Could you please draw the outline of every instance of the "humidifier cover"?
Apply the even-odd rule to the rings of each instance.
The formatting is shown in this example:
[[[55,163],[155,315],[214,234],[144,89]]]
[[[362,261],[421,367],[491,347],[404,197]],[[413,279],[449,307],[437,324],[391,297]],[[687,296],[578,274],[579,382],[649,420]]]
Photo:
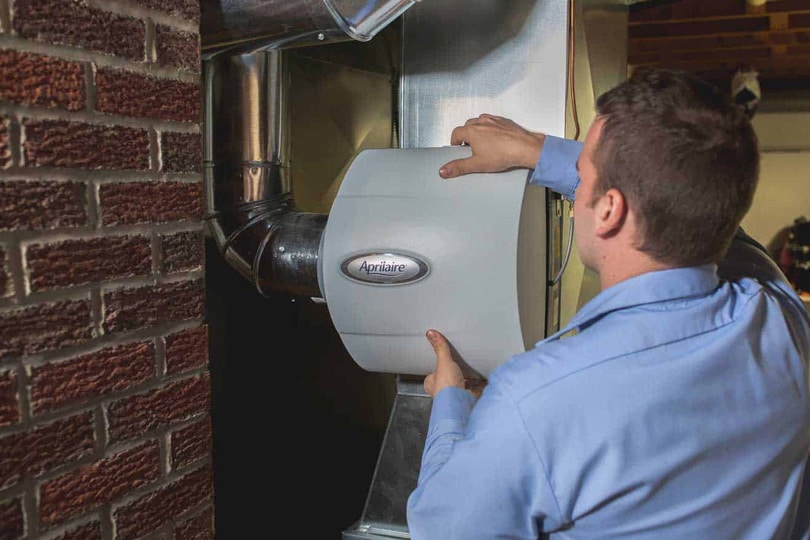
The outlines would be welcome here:
[[[512,356],[530,348],[544,336],[546,305],[546,225],[544,189],[527,184],[528,171],[520,169],[496,174],[473,174],[446,181],[437,174],[442,164],[471,155],[468,146],[419,149],[365,150],[358,155],[348,169],[331,209],[321,247],[320,272],[321,286],[333,323],[352,358],[365,370],[422,376],[435,370],[435,355],[424,335],[432,327],[442,332],[452,344],[454,353],[469,375],[487,376],[494,368]]]

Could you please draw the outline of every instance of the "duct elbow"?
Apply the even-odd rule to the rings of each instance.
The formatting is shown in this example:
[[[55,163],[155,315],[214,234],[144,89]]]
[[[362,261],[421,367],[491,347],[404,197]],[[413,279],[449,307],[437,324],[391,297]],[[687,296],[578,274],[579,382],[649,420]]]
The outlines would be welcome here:
[[[297,211],[288,193],[224,210],[210,210],[207,219],[209,229],[222,256],[240,274],[251,282],[260,294],[266,295],[272,291],[305,296],[322,296],[319,280],[319,268],[321,239],[326,225],[327,215]]]

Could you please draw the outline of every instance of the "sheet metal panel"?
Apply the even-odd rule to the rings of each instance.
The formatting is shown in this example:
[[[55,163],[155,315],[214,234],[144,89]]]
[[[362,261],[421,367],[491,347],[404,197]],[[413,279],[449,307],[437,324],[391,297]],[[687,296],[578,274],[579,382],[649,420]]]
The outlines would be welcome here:
[[[403,24],[403,74],[401,84],[401,116],[400,131],[402,147],[431,147],[448,145],[452,129],[472,117],[487,113],[508,117],[530,129],[564,136],[567,70],[567,0],[484,0],[473,2],[465,0],[422,1],[405,14]]]

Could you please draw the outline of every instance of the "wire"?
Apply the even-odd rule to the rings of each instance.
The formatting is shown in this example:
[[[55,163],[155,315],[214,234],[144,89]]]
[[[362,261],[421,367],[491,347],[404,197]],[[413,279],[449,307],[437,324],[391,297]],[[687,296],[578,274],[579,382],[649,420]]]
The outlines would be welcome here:
[[[575,47],[576,39],[575,29],[576,19],[574,0],[569,0],[569,57],[568,62],[571,105],[573,118],[575,129],[574,140],[578,140],[580,135],[580,127],[578,115],[576,96],[575,75],[575,63],[576,51]]]
[[[569,261],[572,249],[574,233],[574,220],[573,207],[569,212],[569,234],[566,252],[560,269],[558,273],[552,281],[552,286],[557,284],[561,279]]]
[[[575,129],[574,140],[578,140],[580,133],[580,126],[578,116],[576,97],[575,74],[575,65],[576,51],[575,47],[576,37],[575,30],[576,18],[574,0],[569,0],[569,54],[568,63],[571,105],[573,118]],[[569,262],[572,249],[574,233],[574,216],[573,207],[569,211],[569,234],[566,251],[561,267],[551,284],[555,285],[560,281]],[[565,196],[561,200],[566,201]]]

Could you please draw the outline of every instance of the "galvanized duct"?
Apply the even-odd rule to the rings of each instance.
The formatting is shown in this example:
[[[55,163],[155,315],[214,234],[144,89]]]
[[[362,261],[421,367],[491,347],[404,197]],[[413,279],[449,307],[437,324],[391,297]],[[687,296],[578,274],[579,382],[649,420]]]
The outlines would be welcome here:
[[[322,296],[318,281],[318,253],[327,215],[296,211],[291,189],[286,99],[288,80],[284,64],[283,50],[292,46],[356,39],[362,41],[370,39],[415,2],[407,0],[202,0],[202,36],[204,51],[205,108],[204,161],[207,218],[210,230],[224,258],[263,294],[273,290],[309,296]]]
[[[209,55],[225,51],[253,52],[267,48],[279,48],[310,43],[348,40],[367,41],[419,0],[201,0],[201,36],[203,53]]]

